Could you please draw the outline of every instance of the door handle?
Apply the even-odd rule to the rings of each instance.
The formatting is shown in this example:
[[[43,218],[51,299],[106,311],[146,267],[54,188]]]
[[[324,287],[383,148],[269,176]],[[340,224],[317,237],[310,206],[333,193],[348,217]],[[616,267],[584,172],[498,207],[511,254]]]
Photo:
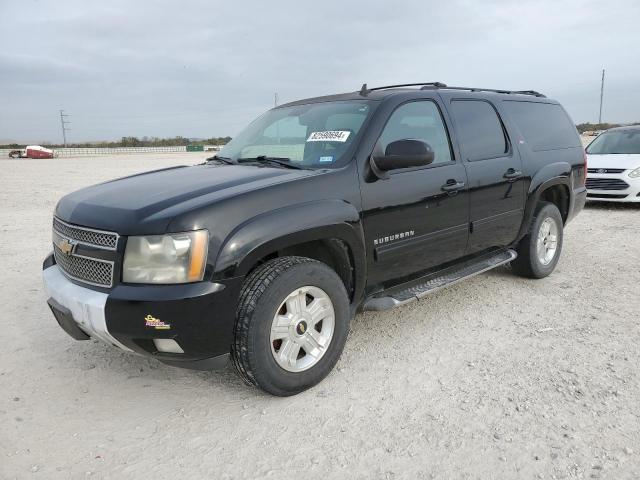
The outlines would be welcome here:
[[[524,172],[510,168],[504,173],[503,178],[510,180],[514,180],[520,178]]]
[[[448,180],[446,184],[442,185],[441,189],[446,192],[451,193],[453,193],[464,188],[465,184],[464,182],[458,182],[455,180],[451,179],[449,180]]]

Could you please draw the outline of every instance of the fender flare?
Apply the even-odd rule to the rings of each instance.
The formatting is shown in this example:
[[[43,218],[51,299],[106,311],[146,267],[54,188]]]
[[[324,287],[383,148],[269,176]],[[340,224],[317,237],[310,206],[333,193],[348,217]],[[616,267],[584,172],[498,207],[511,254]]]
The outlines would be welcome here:
[[[305,242],[334,238],[341,240],[349,247],[355,271],[354,280],[354,299],[364,291],[364,281],[366,273],[366,266],[364,244],[364,235],[359,213],[353,205],[341,200],[323,200],[288,206],[259,215],[243,223],[230,233],[223,243],[215,262],[214,278],[232,278],[245,276],[259,260],[281,249]]]
[[[571,196],[571,165],[566,162],[557,162],[545,166],[538,171],[531,180],[528,191],[523,220],[517,239],[519,240],[527,234],[541,195],[546,189],[555,185],[564,185],[567,189],[569,196]]]

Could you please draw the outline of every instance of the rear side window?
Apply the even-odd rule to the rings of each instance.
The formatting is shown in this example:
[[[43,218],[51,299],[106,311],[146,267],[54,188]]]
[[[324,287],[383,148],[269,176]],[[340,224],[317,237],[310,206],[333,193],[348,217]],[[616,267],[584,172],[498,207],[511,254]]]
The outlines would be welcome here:
[[[581,146],[576,128],[560,105],[545,103],[514,101],[505,101],[504,106],[510,117],[516,125],[533,151],[543,151],[569,148]]]
[[[474,161],[505,156],[509,150],[509,145],[500,120],[493,106],[486,101],[470,100],[453,100],[452,108],[458,130],[464,158]]]

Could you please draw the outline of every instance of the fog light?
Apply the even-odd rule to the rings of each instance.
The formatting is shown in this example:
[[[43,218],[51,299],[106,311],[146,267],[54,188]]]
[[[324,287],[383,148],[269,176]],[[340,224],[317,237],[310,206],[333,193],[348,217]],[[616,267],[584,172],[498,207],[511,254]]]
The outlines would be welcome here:
[[[185,352],[183,350],[175,340],[171,339],[162,339],[156,338],[158,339],[153,339],[154,344],[156,348],[159,352],[168,353],[176,353],[181,354]]]

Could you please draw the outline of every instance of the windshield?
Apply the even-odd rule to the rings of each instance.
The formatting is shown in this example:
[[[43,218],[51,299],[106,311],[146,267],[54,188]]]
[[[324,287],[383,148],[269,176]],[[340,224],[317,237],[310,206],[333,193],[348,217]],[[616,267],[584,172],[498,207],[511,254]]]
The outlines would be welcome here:
[[[587,148],[587,153],[592,154],[640,154],[640,129],[636,130],[625,130],[606,132],[598,136]]]
[[[340,101],[308,104],[288,107],[277,108],[270,110],[254,121],[222,149],[217,156],[235,161],[263,160],[271,158],[307,168],[334,168],[344,165],[349,159],[349,151],[364,123],[376,106],[372,101]]]

